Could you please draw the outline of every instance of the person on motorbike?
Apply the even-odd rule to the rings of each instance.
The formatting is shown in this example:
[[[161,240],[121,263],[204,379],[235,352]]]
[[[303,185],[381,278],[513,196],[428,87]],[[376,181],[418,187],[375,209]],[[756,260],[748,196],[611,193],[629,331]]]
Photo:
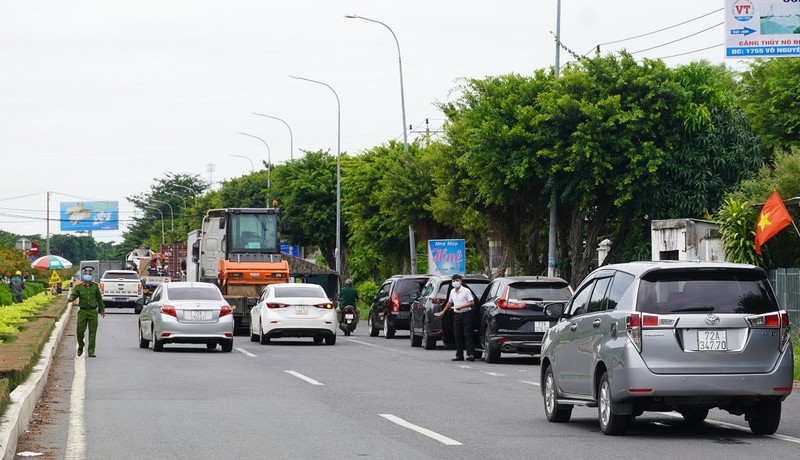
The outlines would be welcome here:
[[[353,306],[358,314],[357,302],[359,299],[359,294],[356,288],[353,287],[352,279],[347,279],[344,284],[344,286],[339,292],[337,296],[338,304],[336,309],[337,311],[337,318],[341,324],[342,318],[342,312],[343,308],[349,305]]]

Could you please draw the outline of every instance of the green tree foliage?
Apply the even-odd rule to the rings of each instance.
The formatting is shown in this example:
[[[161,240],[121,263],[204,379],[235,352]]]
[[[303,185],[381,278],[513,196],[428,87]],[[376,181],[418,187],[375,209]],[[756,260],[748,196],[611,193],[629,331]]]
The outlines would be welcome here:
[[[95,240],[88,236],[77,236],[69,234],[57,234],[51,236],[50,242],[51,254],[62,256],[76,265],[82,260],[90,260],[97,259],[97,249]]]
[[[758,211],[749,203],[730,195],[725,199],[721,208],[715,216],[715,220],[720,223],[720,232],[724,242],[724,247],[727,261],[739,263],[747,263],[757,265],[763,265],[763,261],[755,251],[754,237]]]
[[[742,75],[741,95],[744,109],[753,126],[754,131],[762,136],[765,144],[770,151],[775,148],[786,148],[792,146],[800,146],[800,59],[783,59],[757,60],[751,62],[749,70]]]

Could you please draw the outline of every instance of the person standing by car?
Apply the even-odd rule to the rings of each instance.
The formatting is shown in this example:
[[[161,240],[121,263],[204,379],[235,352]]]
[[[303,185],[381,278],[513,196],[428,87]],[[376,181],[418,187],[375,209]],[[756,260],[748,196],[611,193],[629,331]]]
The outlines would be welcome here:
[[[20,303],[23,299],[23,291],[25,287],[25,281],[21,278],[21,273],[18,269],[14,275],[11,279],[9,285],[15,303]]]
[[[339,322],[343,319],[341,317],[342,309],[346,306],[351,305],[358,311],[356,303],[359,299],[359,294],[357,289],[352,286],[353,284],[351,279],[347,279],[344,284],[344,286],[339,292],[337,296],[338,304],[336,309]]]
[[[88,349],[89,357],[95,357],[95,343],[98,324],[98,310],[101,317],[105,317],[104,305],[101,292],[98,285],[93,282],[93,269],[88,267],[83,270],[82,279],[82,283],[74,287],[68,299],[71,302],[79,298],[78,304],[79,308],[77,322],[77,336],[78,346],[77,355],[81,356],[83,352],[85,343],[84,337],[87,326],[89,330],[89,340]]]
[[[472,325],[472,316],[471,311],[475,300],[471,291],[462,285],[462,276],[458,274],[452,275],[452,287],[448,301],[443,309],[438,315],[443,317],[447,310],[452,308],[454,315],[454,331],[456,346],[456,356],[452,361],[464,361],[464,352],[466,348],[466,361],[474,361],[475,348],[474,343]]]

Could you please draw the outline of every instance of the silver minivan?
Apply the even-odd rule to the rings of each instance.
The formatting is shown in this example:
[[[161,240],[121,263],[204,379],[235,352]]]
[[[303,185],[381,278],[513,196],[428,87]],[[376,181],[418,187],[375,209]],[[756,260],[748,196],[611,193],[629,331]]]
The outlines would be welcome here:
[[[541,385],[546,417],[551,422],[567,422],[575,405],[597,407],[602,433],[614,435],[624,434],[632,420],[645,411],[678,411],[689,424],[703,423],[711,408],[719,408],[736,415],[745,415],[753,434],[773,434],[779,427],[782,401],[793,391],[793,356],[788,313],[780,308],[763,269],[752,265],[712,262],[635,262],[605,266],[593,272],[580,284],[569,304],[550,304],[545,308],[546,314],[560,319],[546,334],[543,340],[541,364]]]

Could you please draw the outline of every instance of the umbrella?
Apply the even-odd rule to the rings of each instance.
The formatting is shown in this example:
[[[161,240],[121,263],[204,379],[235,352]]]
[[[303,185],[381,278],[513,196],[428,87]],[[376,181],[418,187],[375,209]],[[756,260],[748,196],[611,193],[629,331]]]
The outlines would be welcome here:
[[[62,257],[54,255],[48,255],[39,258],[34,261],[31,265],[32,268],[42,270],[64,269],[72,267],[72,263],[66,259]]]

